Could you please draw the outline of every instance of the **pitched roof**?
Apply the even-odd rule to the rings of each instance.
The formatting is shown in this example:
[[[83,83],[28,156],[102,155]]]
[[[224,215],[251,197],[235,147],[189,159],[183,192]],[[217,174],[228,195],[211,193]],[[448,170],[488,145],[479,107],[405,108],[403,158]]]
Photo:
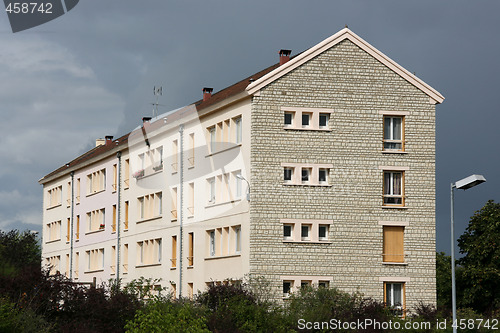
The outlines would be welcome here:
[[[381,52],[350,30],[345,28],[314,46],[294,58],[283,65],[270,72],[249,85],[246,89],[249,94],[253,94],[260,90],[269,84],[335,45],[346,39],[348,39],[369,54],[429,96],[435,103],[442,103],[444,98],[441,94]]]

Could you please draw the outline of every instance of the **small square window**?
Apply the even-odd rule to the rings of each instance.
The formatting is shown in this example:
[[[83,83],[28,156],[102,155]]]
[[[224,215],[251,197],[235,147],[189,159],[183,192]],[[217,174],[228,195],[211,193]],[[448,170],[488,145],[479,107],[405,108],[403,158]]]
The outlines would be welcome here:
[[[310,121],[311,115],[308,113],[302,113],[302,127],[309,127],[310,123]]]
[[[303,289],[311,286],[311,281],[305,280],[307,281],[302,280],[301,283],[301,289]]]
[[[290,240],[292,239],[293,225],[289,224],[284,224],[283,229],[283,238],[286,240]]]
[[[329,286],[329,281],[319,281],[318,283],[318,287],[321,288],[328,288]]]
[[[310,229],[310,225],[302,225],[301,228],[301,239],[304,240],[309,240]]]
[[[319,116],[319,127],[322,128],[326,128],[328,127],[329,115],[330,114],[324,113],[320,113]]]
[[[318,236],[320,241],[321,240],[327,240],[328,238],[328,225],[319,225]]]
[[[301,178],[302,182],[309,182],[310,178],[311,170],[310,168],[302,168],[301,171]]]
[[[284,168],[284,181],[287,182],[292,182],[293,176],[293,168],[287,167],[288,168]]]
[[[285,126],[291,126],[293,125],[294,113],[290,112],[285,112],[284,117],[284,122]]]
[[[289,297],[291,290],[293,286],[293,282],[291,281],[283,281],[283,297]]]
[[[328,171],[327,169],[320,168],[319,171],[318,180],[320,184],[326,184],[328,183],[327,179]]]

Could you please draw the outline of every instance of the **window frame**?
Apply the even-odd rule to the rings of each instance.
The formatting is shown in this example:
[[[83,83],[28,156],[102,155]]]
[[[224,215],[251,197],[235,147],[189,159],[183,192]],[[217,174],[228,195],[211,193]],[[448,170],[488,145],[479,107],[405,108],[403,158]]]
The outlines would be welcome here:
[[[390,207],[405,207],[405,170],[391,170],[387,169],[383,171],[383,206]],[[395,190],[394,185],[396,181],[394,178],[395,174],[400,174],[399,185],[400,194],[394,194]],[[387,188],[386,183],[386,175],[390,176],[389,177],[389,188]],[[394,199],[397,203],[392,203],[390,199]],[[401,200],[398,204],[397,199]]]
[[[283,129],[287,130],[330,131],[332,130],[330,123],[334,109],[324,108],[295,107],[281,106],[281,110],[283,113],[282,123],[283,125]],[[320,117],[326,116],[327,117],[326,122],[326,126],[320,124]],[[291,115],[291,123],[286,123],[286,115]],[[307,124],[304,124],[304,118],[307,114],[308,119]]]

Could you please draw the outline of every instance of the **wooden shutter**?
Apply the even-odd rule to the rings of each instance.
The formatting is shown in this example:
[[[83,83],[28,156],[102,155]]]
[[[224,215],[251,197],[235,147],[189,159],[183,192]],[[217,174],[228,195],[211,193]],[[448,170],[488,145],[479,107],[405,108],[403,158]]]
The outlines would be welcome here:
[[[404,262],[404,226],[384,226],[383,233],[383,262]]]

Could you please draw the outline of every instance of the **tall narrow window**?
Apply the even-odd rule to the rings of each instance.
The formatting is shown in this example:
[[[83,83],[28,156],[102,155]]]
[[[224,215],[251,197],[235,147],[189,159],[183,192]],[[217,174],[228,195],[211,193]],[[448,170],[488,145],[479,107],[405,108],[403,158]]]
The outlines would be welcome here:
[[[400,116],[394,117],[385,116],[384,119],[384,147],[383,145],[384,150],[393,150],[400,151],[404,150],[403,129],[404,121],[404,117]]]
[[[216,127],[214,126],[210,128],[209,128],[210,144],[210,151],[211,153],[215,152],[216,148]]]
[[[126,159],[124,165],[124,189],[128,189],[129,187],[129,183],[130,167],[130,163],[129,159]]]
[[[328,233],[329,225],[319,225],[318,230],[318,238],[321,242],[322,241],[328,240]]]
[[[193,234],[192,232],[188,234],[188,266],[193,266],[194,262],[194,232]]]
[[[404,206],[404,172],[398,171],[399,172],[389,171],[385,171],[384,174],[383,205],[387,205]]]
[[[216,193],[215,178],[211,178],[209,179],[208,180],[208,194],[209,192],[208,198],[208,202],[211,203],[215,203],[216,199]]]
[[[303,112],[302,115],[302,127],[305,128],[309,127],[310,125],[310,121],[312,117],[312,114]]]
[[[189,299],[193,299],[193,291],[194,293],[193,288],[194,290],[193,286],[193,283],[188,283],[188,297]]]
[[[76,235],[76,240],[80,240],[79,239],[80,232],[79,234],[80,228],[80,215],[77,215],[76,218],[76,230],[75,237]]]
[[[234,228],[235,232],[235,251],[236,253],[240,253],[241,251],[241,228],[242,227],[238,226]]]
[[[383,226],[383,262],[404,262],[404,226]]]
[[[236,135],[236,144],[240,144],[242,141],[242,118],[240,117],[235,119]]]
[[[171,221],[176,221],[177,219],[177,189],[175,186],[171,191]]]
[[[113,210],[112,225],[112,232],[116,232],[117,212],[117,206],[116,204],[112,206]]]
[[[320,113],[319,116],[319,128],[322,129],[328,128],[328,123],[330,114],[328,113]]]
[[[405,298],[404,291],[405,283],[390,283],[386,282],[384,286],[385,288],[384,292],[385,296],[384,298],[386,306],[390,308],[393,313],[398,316],[404,316],[405,306]]]
[[[284,224],[283,227],[283,239],[286,240],[292,240],[293,238],[293,224]]]
[[[171,268],[176,268],[177,246],[177,236],[172,236],[172,253],[171,264]]]
[[[209,232],[209,252],[210,256],[215,256],[215,230],[213,230]]]
[[[311,226],[309,225],[303,224],[301,227],[301,239],[304,240],[309,240],[310,238],[310,232]]]
[[[178,142],[177,140],[173,140],[172,145],[172,173],[173,173],[177,172],[178,168]]]
[[[79,204],[80,202],[80,182],[81,184],[80,178],[77,178],[76,187],[76,191],[75,196],[76,204]]]
[[[194,216],[194,202],[195,202],[194,198],[195,194],[194,189],[194,182],[188,184],[188,206],[187,208],[188,212],[188,216]]]
[[[193,133],[192,132],[189,136],[189,153],[188,158],[189,166],[192,167],[194,166],[195,162],[195,134]]]
[[[124,226],[124,230],[128,230],[129,222],[129,201],[125,201],[125,208],[124,206],[125,213]]]
[[[70,236],[71,230],[70,226],[71,220],[70,218],[67,218],[67,226],[66,241],[69,242],[70,240]]]
[[[236,186],[236,197],[239,198],[242,196],[242,179],[238,177],[238,175],[241,177],[241,173],[239,172],[235,174],[237,175],[237,176],[233,177],[235,178]]]
[[[123,251],[123,272],[124,274],[128,273],[128,259],[129,261],[128,255],[129,251],[128,250],[128,244],[124,244]]]
[[[79,252],[76,252],[75,255],[74,272],[75,279],[78,279],[79,275]]]
[[[310,180],[311,173],[311,169],[309,168],[302,168],[301,171],[301,179],[302,183],[308,183]]]
[[[111,272],[112,274],[116,273],[116,246],[113,245],[111,248],[110,266]]]
[[[289,183],[293,182],[293,180],[294,168],[290,167],[285,167],[284,170],[284,181],[285,183]]]
[[[114,164],[113,167],[113,182],[112,187],[113,191],[116,191],[117,189],[117,164]]]
[[[284,123],[285,127],[289,127],[293,126],[294,118],[295,113],[293,112],[285,112],[284,115]]]
[[[67,185],[67,207],[70,207],[71,203],[71,182],[68,182]]]
[[[283,281],[283,297],[285,298],[289,297],[291,292],[292,292],[293,282],[294,281]]]
[[[320,184],[328,184],[328,180],[327,178],[328,174],[328,170],[323,168],[321,168],[319,169],[318,180]]]

